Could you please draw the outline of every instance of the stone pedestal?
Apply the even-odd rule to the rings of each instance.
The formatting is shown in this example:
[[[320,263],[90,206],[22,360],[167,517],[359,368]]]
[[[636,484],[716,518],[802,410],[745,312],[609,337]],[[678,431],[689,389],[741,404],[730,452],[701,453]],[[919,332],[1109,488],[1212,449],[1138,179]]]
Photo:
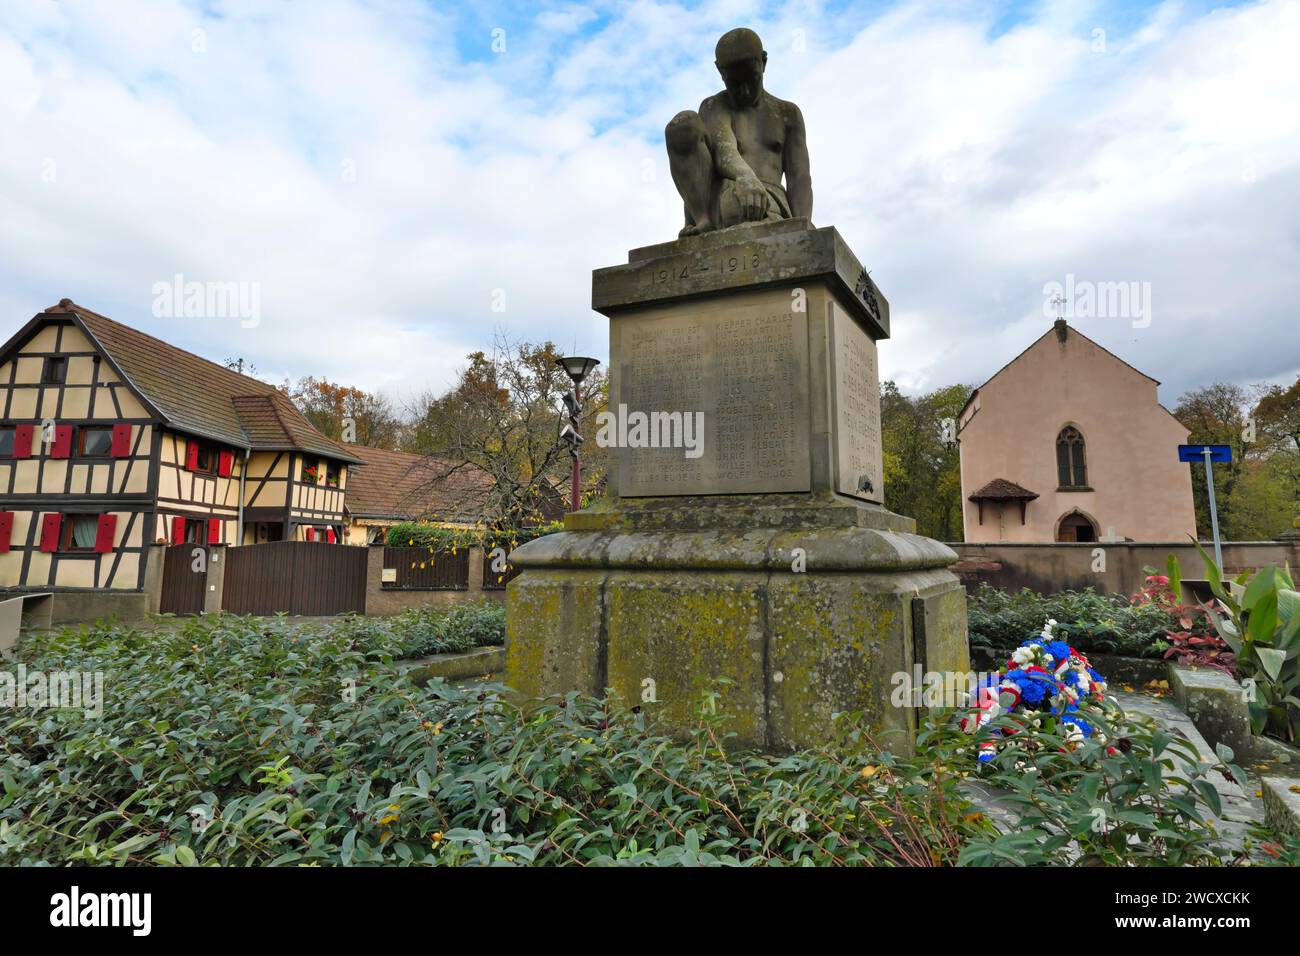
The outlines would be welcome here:
[[[593,274],[593,307],[611,317],[610,422],[598,437],[614,442],[608,500],[567,518],[565,531],[527,543],[510,557],[524,572],[508,585],[507,682],[529,697],[576,691],[598,696],[607,690],[628,706],[640,704],[674,733],[692,727],[702,694],[723,677],[720,703],[740,744],[781,751],[829,741],[833,713],[856,709],[870,714],[885,743],[905,748],[916,728],[916,711],[891,704],[894,675],[921,670],[968,670],[964,591],[947,568],[957,557],[947,546],[914,534],[914,522],[884,509],[876,342],[889,334],[888,304],[834,228],[813,229],[806,219],[743,226],[630,252],[628,263]]]

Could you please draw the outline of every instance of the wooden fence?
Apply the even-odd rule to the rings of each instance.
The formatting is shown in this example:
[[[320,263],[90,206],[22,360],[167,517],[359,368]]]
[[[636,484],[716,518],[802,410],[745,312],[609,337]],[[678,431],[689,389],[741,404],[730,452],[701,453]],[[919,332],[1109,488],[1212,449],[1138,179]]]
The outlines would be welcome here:
[[[382,582],[383,590],[468,590],[470,573],[470,550],[467,546],[450,551],[431,551],[425,547],[396,547],[386,546],[384,550],[384,567],[395,570],[395,580]]]
[[[483,552],[483,590],[488,591],[505,590],[508,583],[521,573],[521,569],[505,560],[505,556],[509,549],[503,546],[499,548],[485,548]]]

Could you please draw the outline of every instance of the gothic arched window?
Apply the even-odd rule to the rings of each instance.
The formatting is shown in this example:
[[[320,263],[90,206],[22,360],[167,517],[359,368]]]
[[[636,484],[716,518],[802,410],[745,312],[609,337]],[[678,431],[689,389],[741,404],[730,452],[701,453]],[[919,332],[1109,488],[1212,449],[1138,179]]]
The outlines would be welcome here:
[[[1074,426],[1067,426],[1058,434],[1057,445],[1058,482],[1061,487],[1084,487],[1088,486],[1085,456],[1085,444],[1082,434]]]

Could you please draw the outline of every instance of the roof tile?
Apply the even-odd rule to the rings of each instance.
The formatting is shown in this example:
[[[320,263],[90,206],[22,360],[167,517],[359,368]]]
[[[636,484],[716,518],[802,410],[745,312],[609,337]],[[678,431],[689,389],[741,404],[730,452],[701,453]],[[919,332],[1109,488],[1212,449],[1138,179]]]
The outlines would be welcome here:
[[[974,501],[981,499],[992,500],[1010,500],[1015,499],[1034,500],[1040,496],[1036,493],[1028,490],[1006,479],[999,478],[991,481],[969,496],[969,500]]]
[[[299,449],[346,461],[358,461],[357,457],[315,429],[278,388],[205,359],[64,299],[45,314],[73,314],[145,398],[177,429],[242,448]]]
[[[447,474],[448,460],[405,452],[361,446],[351,446],[364,462],[350,472],[347,490],[348,509],[354,516],[404,519],[427,518],[452,522],[474,522],[486,517],[483,512],[494,484],[486,472],[469,465]]]

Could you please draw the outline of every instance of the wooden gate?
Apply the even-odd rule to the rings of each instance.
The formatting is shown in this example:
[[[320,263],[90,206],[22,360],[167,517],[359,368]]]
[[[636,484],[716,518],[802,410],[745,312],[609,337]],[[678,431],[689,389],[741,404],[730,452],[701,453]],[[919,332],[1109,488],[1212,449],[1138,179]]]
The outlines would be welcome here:
[[[207,585],[207,564],[209,553],[201,544],[186,543],[166,548],[164,556],[160,606],[161,613],[184,614],[198,614],[203,612]]]
[[[364,613],[368,554],[368,548],[313,542],[282,541],[226,548],[222,610],[237,614],[269,615],[283,612],[294,615],[325,616],[353,612]]]

